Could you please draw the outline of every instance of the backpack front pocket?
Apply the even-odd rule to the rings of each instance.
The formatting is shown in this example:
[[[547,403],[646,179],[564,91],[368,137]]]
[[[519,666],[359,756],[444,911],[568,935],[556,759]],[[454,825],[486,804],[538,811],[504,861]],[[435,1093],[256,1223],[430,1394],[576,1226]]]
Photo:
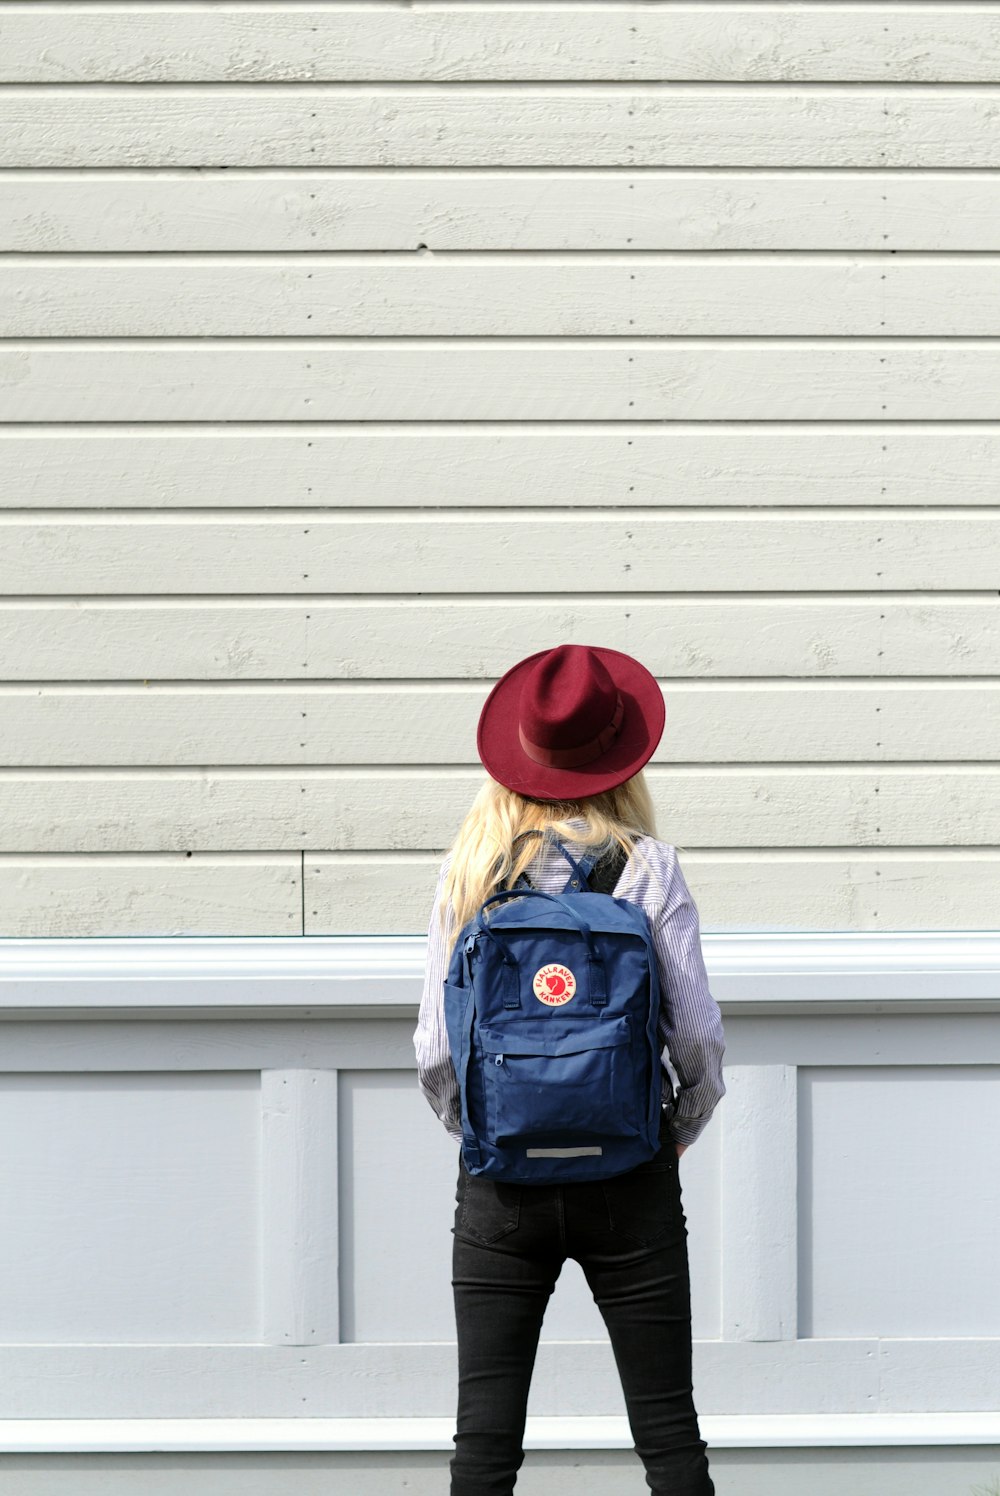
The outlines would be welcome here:
[[[503,1033],[485,1024],[478,1030],[487,1107],[487,1141],[500,1147],[529,1139],[553,1144],[591,1138],[636,1136],[640,1131],[637,1079],[633,1071],[628,1016],[580,1026],[579,1032],[559,1036]]]

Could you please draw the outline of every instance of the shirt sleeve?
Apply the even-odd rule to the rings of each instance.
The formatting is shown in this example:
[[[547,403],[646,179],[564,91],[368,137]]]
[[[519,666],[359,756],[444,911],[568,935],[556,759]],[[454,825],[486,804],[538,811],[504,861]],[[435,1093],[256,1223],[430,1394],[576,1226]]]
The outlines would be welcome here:
[[[446,950],[453,926],[454,912],[448,904],[444,928],[440,927],[438,911],[449,861],[446,857],[439,870],[428,930],[424,982],[417,1026],[413,1035],[419,1088],[435,1114],[455,1141],[460,1142],[462,1137],[459,1089],[450,1050],[445,1021],[443,985],[447,967]]]
[[[659,1035],[678,1080],[677,1103],[668,1128],[676,1142],[693,1144],[706,1126],[717,1103],[725,1093],[722,1068],[725,1043],[720,1009],[710,991],[701,948],[698,912],[673,848],[669,847],[664,904],[654,919],[652,933],[659,961],[661,996]]]

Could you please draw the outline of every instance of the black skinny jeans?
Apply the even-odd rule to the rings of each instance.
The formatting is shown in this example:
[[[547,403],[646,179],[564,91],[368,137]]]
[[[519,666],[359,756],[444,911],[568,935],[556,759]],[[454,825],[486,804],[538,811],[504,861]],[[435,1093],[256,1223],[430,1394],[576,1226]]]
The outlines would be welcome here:
[[[449,1496],[511,1496],[524,1455],[523,1438],[529,1389],[545,1307],[567,1256],[579,1261],[605,1322],[621,1380],[633,1440],[653,1496],[715,1496],[693,1400],[690,1295],[686,1221],[681,1201],[679,1160],[663,1114],[660,1150],[651,1160],[607,1180],[541,1185],[509,1184],[469,1174],[459,1154],[452,1270],[458,1345],[458,1405]]]

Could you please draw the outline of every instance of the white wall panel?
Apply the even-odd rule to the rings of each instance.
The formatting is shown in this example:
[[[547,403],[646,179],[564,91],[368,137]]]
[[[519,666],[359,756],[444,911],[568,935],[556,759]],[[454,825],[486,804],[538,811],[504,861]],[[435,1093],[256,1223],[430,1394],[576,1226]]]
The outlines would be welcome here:
[[[0,941],[4,1149],[6,1333],[0,1356],[8,1419],[446,1418],[453,1414],[456,1370],[449,1274],[458,1150],[416,1089],[411,1039],[421,981],[423,940]],[[770,1419],[794,1414],[816,1421],[798,1436],[819,1445],[844,1415],[994,1413],[1000,1347],[992,1284],[998,1216],[995,1118],[1000,1057],[1000,972],[996,935],[791,934],[706,937],[709,977],[724,1009],[728,1092],[719,1115],[679,1165],[689,1230],[698,1407],[708,1418],[745,1416],[763,1439]],[[566,1264],[544,1323],[529,1408],[532,1418],[622,1414],[614,1356],[575,1265]]]
[[[450,1271],[459,1150],[437,1121],[407,1072],[341,1071],[344,1154],[340,1175],[342,1211],[341,1338],[344,1343],[454,1341],[454,1313]],[[720,1179],[718,1141],[716,1136],[686,1160],[682,1186],[691,1242],[693,1328],[697,1338],[714,1339],[719,1333],[719,1201]],[[542,1325],[542,1342],[604,1341],[608,1336],[579,1264],[568,1258],[562,1268]]]
[[[458,1146],[451,1143],[406,1071],[355,1069],[340,1072],[342,1158],[339,1169],[341,1212],[340,1260],[341,1342],[354,1344],[449,1340],[453,1312],[450,1274],[454,1196],[458,1172]]]
[[[807,1067],[800,1072],[801,1158],[799,1206],[801,1212],[800,1335],[824,1338],[877,1335],[898,1339],[919,1335],[980,1338],[1000,1336],[1000,1302],[996,1293],[996,1244],[1000,1236],[1000,1160],[995,1121],[1000,1100],[1000,1072],[995,1065],[871,1065],[863,1069]],[[942,1280],[940,1269],[945,1259],[950,1267]]]
[[[96,1050],[91,1046],[82,1066],[65,1053],[62,1070],[47,1064],[33,1072],[0,1074],[0,1218],[0,1318],[5,1342],[22,1346],[61,1346],[87,1342],[143,1345],[256,1341],[260,1313],[258,1279],[260,1217],[259,1076],[251,1071],[101,1071]]]

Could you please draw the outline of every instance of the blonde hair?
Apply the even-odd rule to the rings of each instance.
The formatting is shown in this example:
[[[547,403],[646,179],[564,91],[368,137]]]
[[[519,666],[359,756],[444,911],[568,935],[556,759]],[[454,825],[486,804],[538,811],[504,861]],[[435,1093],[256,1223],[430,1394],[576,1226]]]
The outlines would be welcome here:
[[[644,834],[656,838],[655,814],[646,778],[641,770],[617,787],[575,800],[541,801],[526,797],[488,777],[476,795],[448,854],[451,860],[444,879],[438,913],[442,931],[449,906],[454,920],[445,951],[448,958],[463,924],[474,915],[489,894],[513,883],[550,838],[584,843],[588,854],[596,858],[607,855],[616,844],[649,866],[633,841]],[[583,816],[587,825],[582,831],[567,824],[570,817]],[[514,847],[519,833],[538,829],[544,836],[526,836]],[[572,872],[566,863],[567,878]]]

